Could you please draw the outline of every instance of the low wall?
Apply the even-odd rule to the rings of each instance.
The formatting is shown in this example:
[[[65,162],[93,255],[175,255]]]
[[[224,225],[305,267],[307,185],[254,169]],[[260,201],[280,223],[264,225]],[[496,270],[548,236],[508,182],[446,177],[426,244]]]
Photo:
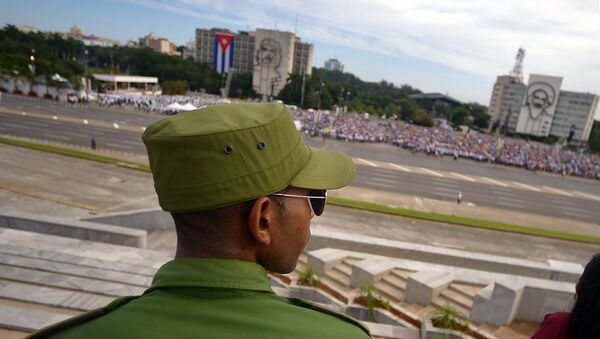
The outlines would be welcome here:
[[[120,245],[142,248],[146,248],[147,231],[142,230],[77,220],[48,217],[24,213],[17,214],[0,214],[0,227],[53,235]]]

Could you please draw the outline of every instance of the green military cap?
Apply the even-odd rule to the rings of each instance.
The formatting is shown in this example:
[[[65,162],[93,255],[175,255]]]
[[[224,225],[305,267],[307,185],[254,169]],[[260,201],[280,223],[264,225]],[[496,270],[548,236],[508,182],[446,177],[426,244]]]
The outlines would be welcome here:
[[[285,106],[281,104],[265,104],[228,104],[211,106],[165,118],[149,126],[143,134],[142,139],[146,146],[160,205],[166,212],[181,213],[208,210],[250,200],[279,191],[289,186],[310,189],[333,189],[342,187],[350,183],[354,176],[354,164],[346,154],[306,146]]]

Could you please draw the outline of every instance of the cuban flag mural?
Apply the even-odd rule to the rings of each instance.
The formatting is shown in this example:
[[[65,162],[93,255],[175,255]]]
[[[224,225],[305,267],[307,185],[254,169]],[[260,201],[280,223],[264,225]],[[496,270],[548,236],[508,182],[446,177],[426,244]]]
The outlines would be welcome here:
[[[234,36],[225,34],[215,34],[215,55],[214,66],[216,71],[221,74],[228,72],[230,68],[233,68],[234,52]]]

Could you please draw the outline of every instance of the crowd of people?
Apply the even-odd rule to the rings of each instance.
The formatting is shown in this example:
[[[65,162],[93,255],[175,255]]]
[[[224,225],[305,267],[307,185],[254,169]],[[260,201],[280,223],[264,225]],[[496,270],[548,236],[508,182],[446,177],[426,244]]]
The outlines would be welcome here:
[[[567,150],[560,146],[537,143],[509,137],[489,135],[472,130],[466,131],[457,131],[447,128],[418,126],[401,121],[368,116],[363,114],[326,114],[315,111],[297,110],[292,115],[301,122],[305,132],[313,136],[358,142],[386,142],[416,152],[421,152],[436,156],[451,156],[455,158],[466,158],[478,161],[483,161],[524,168],[533,171],[544,171],[561,174],[592,178],[600,180],[600,156],[592,154]]]
[[[181,95],[174,96],[168,95],[138,95],[134,96],[130,95],[110,94],[99,94],[96,103],[103,106],[134,109],[163,114],[168,110],[167,106],[175,103],[184,104],[190,104],[197,108],[222,103],[228,103],[231,101],[212,95],[193,95],[195,96]]]
[[[421,152],[436,156],[450,156],[456,159],[464,158],[518,167],[534,171],[543,171],[566,175],[571,175],[600,180],[600,156],[592,154],[567,150],[559,146],[542,144],[508,137],[489,135],[472,130],[459,132],[449,128],[416,126],[402,121],[355,113],[341,114],[325,111],[296,109],[291,111],[295,120],[300,121],[303,131],[309,135],[353,142],[389,143],[416,152]],[[167,107],[173,103],[190,104],[196,107],[202,107],[222,103],[227,103],[231,101],[212,95],[184,96],[138,96],[107,94],[99,94],[97,103],[102,106],[136,109],[163,114],[168,111]]]

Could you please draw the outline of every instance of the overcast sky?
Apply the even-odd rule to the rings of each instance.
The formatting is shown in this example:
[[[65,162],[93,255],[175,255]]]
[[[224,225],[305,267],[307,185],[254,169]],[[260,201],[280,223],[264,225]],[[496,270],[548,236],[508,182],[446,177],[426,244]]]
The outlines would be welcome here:
[[[336,57],[344,63],[347,71],[369,81],[388,80],[398,85],[408,84],[427,92],[443,92],[462,100],[488,104],[495,77],[511,70],[518,47],[526,48],[524,67],[526,79],[529,73],[563,76],[562,89],[600,94],[600,0],[445,0],[399,0],[319,1],[313,0],[261,1],[149,0],[69,1],[65,0],[45,1],[22,0],[3,3],[0,18],[1,24],[31,25],[43,30],[67,31],[75,23],[87,32],[124,41],[154,32],[181,44],[193,38],[195,28],[225,27],[235,31],[273,28],[295,32],[305,41],[315,45],[315,66],[321,67],[326,59]]]

